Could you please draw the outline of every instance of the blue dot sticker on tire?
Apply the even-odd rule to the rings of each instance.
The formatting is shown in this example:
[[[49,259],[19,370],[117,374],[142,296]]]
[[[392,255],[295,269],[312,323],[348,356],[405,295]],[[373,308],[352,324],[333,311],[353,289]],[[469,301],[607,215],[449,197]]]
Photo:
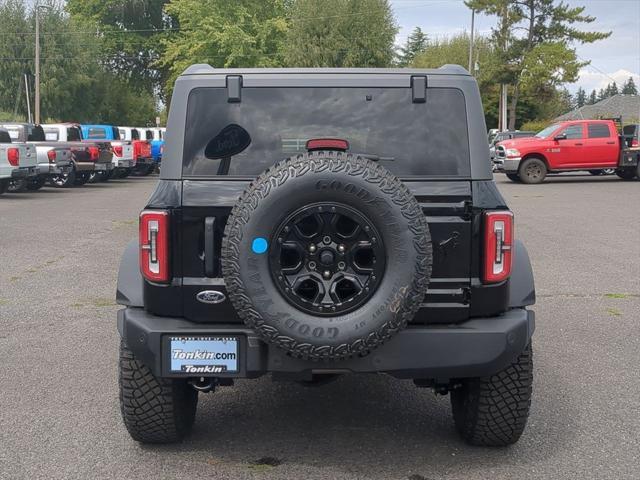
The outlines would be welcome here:
[[[252,243],[252,251],[257,254],[262,254],[266,252],[268,248],[268,243],[266,239],[262,237],[255,237]]]

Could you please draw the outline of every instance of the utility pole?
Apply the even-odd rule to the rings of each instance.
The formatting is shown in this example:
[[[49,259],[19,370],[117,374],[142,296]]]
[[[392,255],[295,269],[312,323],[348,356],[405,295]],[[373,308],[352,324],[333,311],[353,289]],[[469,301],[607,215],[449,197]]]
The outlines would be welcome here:
[[[475,11],[473,8],[472,10],[471,26],[470,39],[469,54],[468,69],[469,73],[474,74],[472,73],[473,63],[473,57],[474,35],[474,29]]]
[[[39,5],[36,1],[35,8],[35,123],[40,124],[40,57],[39,12]]]

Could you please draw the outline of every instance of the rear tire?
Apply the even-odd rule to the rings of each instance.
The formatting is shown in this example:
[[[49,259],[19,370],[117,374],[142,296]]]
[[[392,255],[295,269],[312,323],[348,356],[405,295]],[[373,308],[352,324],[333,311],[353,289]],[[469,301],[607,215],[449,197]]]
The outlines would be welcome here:
[[[77,186],[82,186],[86,184],[89,181],[90,175],[88,172],[77,172],[74,181],[74,185]]]
[[[44,186],[46,181],[46,177],[44,176],[38,176],[38,177],[31,179],[27,179],[26,189],[30,191],[36,191],[40,189]]]
[[[590,175],[599,176],[604,174],[604,170],[589,170]]]
[[[522,183],[522,181],[517,173],[507,173],[506,175],[508,179],[514,182],[518,183]]]
[[[125,342],[121,339],[119,361],[119,394],[121,411],[124,423],[129,433],[134,440],[144,443],[169,443],[179,441],[190,432],[195,419],[198,397],[198,393],[184,380],[156,378],[148,367],[136,359],[132,351],[128,349]]]
[[[0,180],[0,194],[2,194],[6,192],[8,188],[9,184],[9,180]]]
[[[543,182],[547,174],[547,168],[545,163],[540,158],[532,157],[521,162],[518,172],[518,175],[522,182],[528,184],[538,184]]]
[[[624,180],[633,180],[640,175],[640,163],[637,168],[633,167],[628,167],[617,169],[615,173],[620,178]]]
[[[485,377],[465,379],[460,387],[451,391],[452,411],[457,431],[467,443],[480,446],[505,446],[515,443],[523,433],[528,418],[531,401],[533,377],[533,362],[531,345],[528,345],[512,364],[503,370],[491,376]]]
[[[67,173],[63,174],[57,175],[50,177],[49,181],[52,186],[60,188],[68,188],[72,187],[75,183],[76,179],[76,173],[75,169]]]

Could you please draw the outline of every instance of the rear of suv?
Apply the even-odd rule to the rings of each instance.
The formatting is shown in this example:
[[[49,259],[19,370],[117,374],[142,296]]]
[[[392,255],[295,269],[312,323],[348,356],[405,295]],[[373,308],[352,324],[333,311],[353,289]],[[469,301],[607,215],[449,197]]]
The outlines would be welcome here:
[[[139,239],[128,245],[120,267],[117,291],[120,350],[120,404],[125,425],[134,439],[143,442],[179,441],[192,427],[199,394],[232,385],[235,378],[255,378],[268,374],[279,380],[321,382],[346,373],[385,373],[450,396],[456,429],[470,444],[500,446],[519,440],[529,413],[533,372],[531,342],[534,326],[534,281],[526,248],[514,238],[513,216],[493,182],[481,102],[476,82],[462,67],[448,66],[432,70],[338,69],[214,69],[207,65],[193,65],[176,81],[169,116],[160,181],[140,216]]]

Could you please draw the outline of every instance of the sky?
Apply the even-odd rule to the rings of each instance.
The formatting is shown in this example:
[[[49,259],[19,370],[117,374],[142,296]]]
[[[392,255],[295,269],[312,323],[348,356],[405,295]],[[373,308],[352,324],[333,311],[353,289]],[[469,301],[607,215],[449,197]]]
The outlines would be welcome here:
[[[592,62],[581,70],[578,82],[565,85],[573,94],[580,86],[589,92],[593,89],[599,90],[615,79],[619,87],[632,75],[636,84],[640,87],[640,0],[564,0],[571,6],[586,6],[585,13],[596,17],[596,21],[581,28],[586,30],[611,31],[612,35],[608,38],[592,44],[575,45],[579,58]],[[448,37],[461,32],[470,30],[471,13],[461,0],[390,0],[395,16],[400,28],[396,41],[399,45],[404,43],[409,33],[418,26],[430,37]],[[475,15],[476,34],[489,34],[496,22],[496,18],[482,15]]]

